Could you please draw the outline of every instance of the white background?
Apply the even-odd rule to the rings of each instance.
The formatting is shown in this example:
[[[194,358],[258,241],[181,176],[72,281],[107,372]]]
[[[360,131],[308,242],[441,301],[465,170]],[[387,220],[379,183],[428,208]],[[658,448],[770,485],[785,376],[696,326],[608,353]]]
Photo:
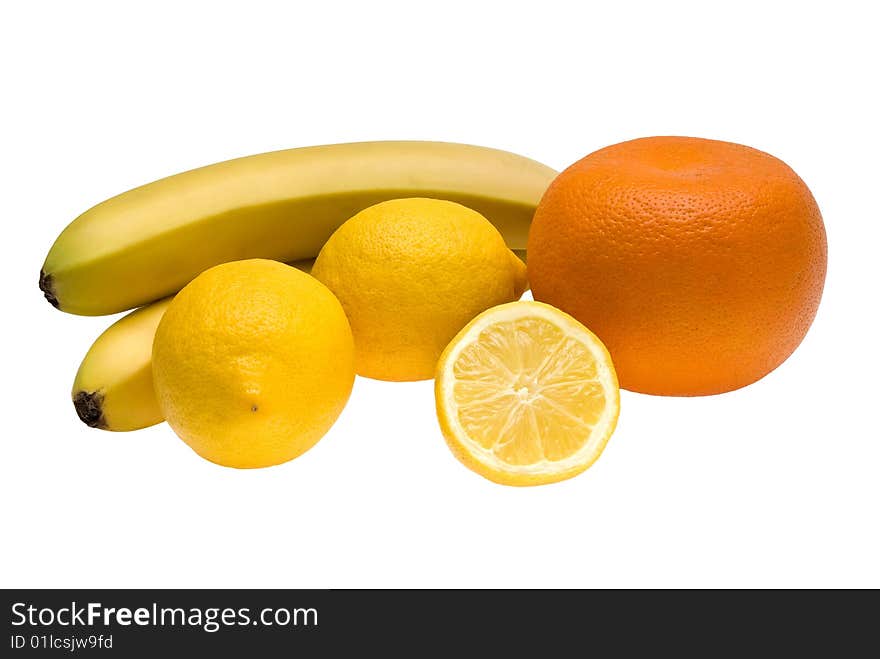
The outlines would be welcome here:
[[[731,3],[559,3],[386,3],[198,3],[4,2],[0,21],[3,247],[3,425],[0,464],[0,585],[8,587],[513,587],[880,586],[880,433],[878,429],[878,173],[877,34],[863,3]],[[38,270],[55,236],[80,212],[109,196],[168,174],[232,157],[301,145],[377,139],[430,139],[482,144],[521,153],[560,169],[601,146],[655,133],[693,135],[746,143],[781,157],[807,181],[824,213],[829,242],[829,271],[820,312],[804,343],[782,367],[752,387],[700,400],[623,394],[619,427],[600,461],[586,473],[562,484],[522,490],[495,485],[466,470],[448,452],[435,420],[432,383],[396,384],[358,379],[350,402],[332,431],[308,454],[281,467],[252,471],[225,469],[201,460],[164,425],[125,435],[92,430],[79,423],[69,400],[70,384],[83,353],[111,319],[74,317],[51,309],[37,290]]]

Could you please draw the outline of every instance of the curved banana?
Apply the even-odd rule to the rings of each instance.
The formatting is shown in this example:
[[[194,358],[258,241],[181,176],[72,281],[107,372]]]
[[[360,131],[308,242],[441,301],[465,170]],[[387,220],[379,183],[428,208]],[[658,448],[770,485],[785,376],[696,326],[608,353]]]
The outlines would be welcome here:
[[[64,311],[84,315],[100,315],[123,311],[175,293],[203,270],[222,262],[257,257],[287,261],[314,258],[334,230],[355,213],[377,202],[399,197],[426,196],[457,201],[482,213],[499,229],[512,250],[525,250],[528,229],[537,203],[557,172],[537,162],[511,153],[482,147],[436,142],[369,142],[300,148],[235,159],[172,176],[129,191],[101,203],[79,216],[62,232],[50,250],[40,274],[40,286],[49,302]]]
[[[130,313],[112,325],[98,337],[86,355],[77,372],[73,386],[72,399],[79,418],[89,426],[108,430],[125,431],[147,427],[162,422],[164,418],[154,394],[151,358],[153,337],[160,321],[172,298],[167,298]]]
[[[72,393],[73,403],[79,418],[91,427],[114,431],[129,431],[147,427],[165,421],[154,393],[151,360],[153,338],[159,323],[173,297],[168,297],[131,312],[105,330],[92,345],[82,362],[75,378]],[[294,267],[310,273],[314,258],[290,263]]]

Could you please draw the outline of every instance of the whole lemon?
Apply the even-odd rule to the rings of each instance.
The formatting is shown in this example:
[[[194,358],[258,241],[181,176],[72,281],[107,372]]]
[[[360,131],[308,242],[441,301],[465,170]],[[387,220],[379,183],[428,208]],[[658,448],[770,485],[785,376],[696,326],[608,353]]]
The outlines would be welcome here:
[[[154,383],[159,405],[172,429],[199,455],[221,465],[242,468],[266,467],[291,460],[312,447],[330,428],[346,404],[354,381],[354,345],[349,325],[338,299],[315,278],[282,263],[259,259],[226,263],[205,271],[179,292],[168,308],[157,329],[152,356]]]
[[[432,379],[439,356],[447,344],[474,316],[493,306],[518,299],[526,288],[525,265],[507,248],[499,231],[479,213],[454,202],[425,198],[407,198],[383,202],[363,210],[344,223],[327,241],[317,258],[311,273],[335,292],[347,314],[354,334],[357,373],[380,380],[404,381]]]

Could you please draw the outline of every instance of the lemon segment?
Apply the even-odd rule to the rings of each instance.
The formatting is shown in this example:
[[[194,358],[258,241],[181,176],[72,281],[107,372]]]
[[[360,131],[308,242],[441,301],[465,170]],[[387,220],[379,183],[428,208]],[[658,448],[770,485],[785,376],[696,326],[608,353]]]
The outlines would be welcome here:
[[[438,361],[435,390],[438,417],[442,431],[453,453],[468,467],[494,482],[511,485],[535,485],[563,480],[584,471],[598,458],[616,426],[619,410],[619,388],[611,358],[601,341],[575,319],[545,303],[525,301],[499,305],[480,314],[453,339]]]

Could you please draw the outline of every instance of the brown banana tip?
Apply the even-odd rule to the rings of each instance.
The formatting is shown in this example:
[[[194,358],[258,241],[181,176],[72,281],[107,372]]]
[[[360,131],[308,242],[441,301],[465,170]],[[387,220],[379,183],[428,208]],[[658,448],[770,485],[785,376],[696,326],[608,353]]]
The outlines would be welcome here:
[[[50,304],[56,308],[59,308],[59,303],[54,291],[53,278],[51,274],[47,274],[44,270],[40,270],[39,287]]]
[[[73,401],[77,414],[82,422],[90,427],[102,429],[106,429],[106,422],[103,415],[102,405],[104,396],[99,392],[95,392],[77,391],[73,397]]]

